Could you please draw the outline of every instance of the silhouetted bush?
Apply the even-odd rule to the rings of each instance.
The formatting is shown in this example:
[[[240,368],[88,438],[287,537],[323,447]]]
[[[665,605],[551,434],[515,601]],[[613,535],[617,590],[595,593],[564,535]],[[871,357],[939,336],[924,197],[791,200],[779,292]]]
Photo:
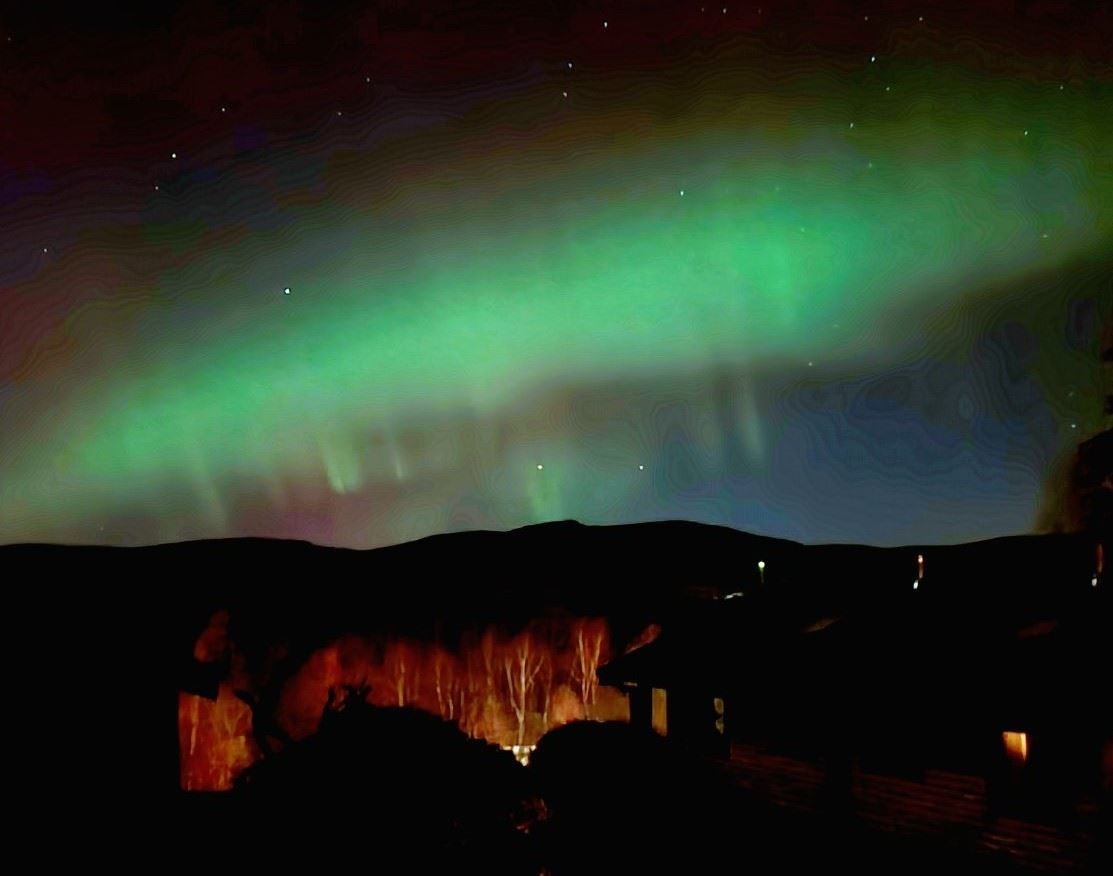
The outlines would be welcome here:
[[[655,733],[623,723],[576,722],[554,730],[541,739],[531,758],[530,771],[547,811],[547,819],[534,830],[540,854],[553,873],[612,872],[660,872],[676,854],[688,872],[696,872],[724,855],[731,804],[727,783],[701,759],[667,743]],[[739,824],[730,831],[732,839],[739,837]]]
[[[299,856],[316,848],[326,860],[331,852],[366,849],[369,862],[396,855],[414,872],[423,872],[452,860],[456,866],[481,865],[485,872],[525,872],[525,838],[520,828],[525,815],[526,774],[509,753],[466,736],[456,726],[417,709],[375,707],[366,702],[366,691],[351,690],[326,710],[317,733],[248,768],[237,781],[237,792],[270,857]]]

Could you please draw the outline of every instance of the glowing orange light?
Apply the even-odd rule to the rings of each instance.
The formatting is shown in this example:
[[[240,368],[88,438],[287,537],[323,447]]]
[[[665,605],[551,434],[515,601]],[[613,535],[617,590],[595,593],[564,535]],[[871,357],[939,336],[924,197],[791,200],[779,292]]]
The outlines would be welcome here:
[[[1023,732],[1009,731],[1004,731],[1002,735],[1006,751],[1009,759],[1017,763],[1025,763],[1028,757],[1028,745],[1027,734]]]
[[[517,761],[523,766],[528,766],[530,756],[535,749],[537,745],[503,745],[501,748],[512,753]]]
[[[667,736],[667,693],[666,689],[660,688],[652,688],[652,701],[651,722],[653,730],[663,736]]]
[[[438,644],[404,639],[343,636],[308,655],[294,673],[277,685],[264,674],[254,678],[241,665],[229,629],[229,613],[218,612],[195,644],[195,658],[205,661],[225,660],[230,666],[215,701],[184,692],[179,697],[179,743],[182,789],[215,791],[231,789],[239,775],[266,753],[260,747],[303,740],[316,732],[326,708],[349,688],[370,687],[369,700],[376,707],[417,707],[454,723],[468,735],[499,744],[525,764],[536,740],[553,727],[576,720],[629,720],[629,703],[624,692],[598,684],[597,670],[613,653],[607,623],[601,618],[574,618],[560,625],[537,625],[508,638],[493,627],[466,636],[451,650]],[[630,646],[646,644],[660,634],[660,627],[648,627]],[[256,737],[255,720],[266,722]]]
[[[231,788],[236,775],[258,758],[258,754],[252,734],[252,717],[249,708],[238,698],[227,684],[221,684],[217,700],[213,701],[183,692],[179,694],[179,711],[180,775],[181,787],[186,790],[227,790]]]

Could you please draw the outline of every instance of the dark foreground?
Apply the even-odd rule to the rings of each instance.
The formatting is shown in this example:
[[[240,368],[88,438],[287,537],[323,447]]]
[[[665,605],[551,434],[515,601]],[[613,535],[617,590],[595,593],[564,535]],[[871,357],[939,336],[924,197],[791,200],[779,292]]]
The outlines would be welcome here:
[[[7,745],[9,775],[26,774],[26,790],[8,795],[40,840],[35,859],[44,863],[138,862],[146,867],[193,866],[206,872],[349,868],[396,873],[784,872],[797,870],[1018,872],[1032,868],[1108,874],[1110,829],[1096,817],[1066,843],[1037,824],[983,823],[977,805],[958,819],[919,813],[911,823],[943,822],[937,830],[903,830],[899,801],[876,796],[865,806],[782,795],[757,764],[701,759],[679,748],[683,697],[670,694],[669,743],[645,729],[605,724],[568,725],[544,737],[529,768],[430,715],[404,709],[337,708],[319,734],[252,769],[236,792],[224,795],[177,794],[179,693],[197,674],[195,643],[216,609],[229,610],[242,651],[265,653],[278,642],[299,658],[342,635],[387,631],[418,636],[448,618],[459,628],[494,618],[507,625],[555,611],[608,618],[613,629],[637,630],[650,620],[665,624],[659,643],[678,640],[679,621],[691,613],[725,615],[763,599],[799,616],[793,641],[854,632],[855,624],[827,623],[847,605],[885,619],[897,603],[907,622],[877,625],[893,645],[872,675],[853,700],[871,708],[853,710],[821,679],[832,674],[832,649],[798,665],[825,667],[810,683],[827,706],[799,719],[783,710],[788,701],[812,702],[779,663],[730,661],[749,687],[752,666],[767,667],[765,689],[785,694],[759,703],[751,688],[742,716],[777,716],[782,728],[804,725],[824,739],[816,714],[878,734],[875,718],[893,722],[893,691],[907,690],[909,631],[938,629],[942,670],[927,658],[913,665],[919,672],[975,692],[969,665],[952,657],[950,618],[962,619],[982,666],[1008,666],[1008,699],[1064,724],[1060,703],[1080,704],[1087,720],[1067,722],[1075,737],[1107,731],[1103,677],[1109,665],[1107,579],[1090,536],[1000,540],[977,545],[924,549],[929,570],[913,591],[919,548],[805,547],[687,523],[605,528],[558,524],[505,534],[475,532],[365,554],[281,543],[209,543],[134,550],[21,546],[0,549],[8,577],[22,584],[9,608],[8,663],[21,713],[10,722],[17,738]],[[1019,672],[972,621],[1016,616],[1008,640],[1040,653],[1043,642],[1063,642],[1058,663],[1036,662],[1039,673]],[[943,709],[926,700],[916,707],[938,725],[966,726],[978,701],[937,682]],[[870,658],[877,639],[847,634],[847,654]],[[770,614],[755,606],[743,612],[764,628]],[[890,744],[904,741],[907,729],[882,735]],[[724,642],[741,639],[724,621]],[[693,578],[691,558],[708,571]],[[906,726],[928,736],[918,720]]]
[[[1085,826],[1087,841],[1058,849],[1058,857],[1038,854],[1040,839],[1016,844],[1019,826],[935,813],[924,796],[917,824],[908,825],[909,802],[890,786],[856,802],[825,801],[807,766],[739,748],[728,762],[691,756],[660,738],[622,724],[573,724],[552,732],[540,743],[528,768],[520,768],[505,752],[450,734],[441,723],[409,710],[364,709],[359,704],[321,731],[320,743],[271,761],[269,769],[256,769],[235,793],[213,795],[181,794],[161,846],[207,870],[356,868],[404,873],[476,872],[498,874],[781,872],[1018,873],[1038,871],[1105,872],[1097,822]],[[435,740],[443,747],[423,752],[422,746]],[[1005,838],[996,849],[986,836]]]

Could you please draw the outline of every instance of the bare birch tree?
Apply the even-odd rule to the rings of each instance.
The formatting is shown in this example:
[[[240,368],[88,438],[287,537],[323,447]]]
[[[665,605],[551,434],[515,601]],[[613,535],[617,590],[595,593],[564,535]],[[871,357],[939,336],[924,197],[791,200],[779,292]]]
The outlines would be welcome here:
[[[418,701],[420,689],[420,663],[403,642],[395,642],[388,645],[384,658],[383,669],[392,693],[392,698],[398,707],[414,704]]]
[[[524,744],[526,721],[530,696],[545,662],[544,654],[535,645],[528,631],[518,636],[507,648],[503,656],[503,665],[509,701],[518,725],[517,742],[519,746]]]
[[[583,619],[576,623],[572,636],[574,649],[571,676],[572,685],[579,695],[584,708],[585,715],[589,717],[595,704],[598,685],[597,671],[603,654],[606,632],[603,621],[596,619]]]

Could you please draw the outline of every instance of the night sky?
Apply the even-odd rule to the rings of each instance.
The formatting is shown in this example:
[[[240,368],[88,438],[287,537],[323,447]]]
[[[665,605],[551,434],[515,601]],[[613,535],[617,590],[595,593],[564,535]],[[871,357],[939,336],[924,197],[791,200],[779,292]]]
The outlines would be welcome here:
[[[1103,424],[1099,338],[1113,303],[1113,4],[1055,2],[701,3],[437,3],[185,2],[61,8],[38,2],[0,12],[0,539],[128,544],[256,534],[367,548],[441,532],[573,518],[597,524],[681,517],[811,542],[955,542],[1033,530],[1059,460]]]

